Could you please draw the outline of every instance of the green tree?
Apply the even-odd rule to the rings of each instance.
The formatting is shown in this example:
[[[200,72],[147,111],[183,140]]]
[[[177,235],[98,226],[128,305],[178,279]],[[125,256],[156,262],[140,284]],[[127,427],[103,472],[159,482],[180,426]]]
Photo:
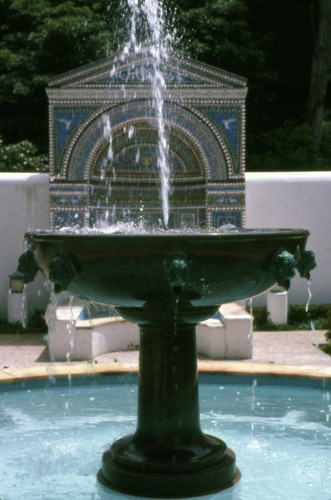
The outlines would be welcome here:
[[[42,0],[0,0],[0,15],[2,20],[0,50],[0,63],[2,69],[0,79],[0,111],[2,118],[0,124],[0,134],[10,142],[15,142],[29,137],[43,152],[47,151],[48,140],[47,105],[45,90],[49,78],[56,75],[103,57],[115,49],[113,33],[103,15],[105,5],[101,2],[94,2]]]
[[[275,35],[271,32],[266,32],[256,36],[250,26],[250,10],[245,0],[206,0],[194,3],[195,7],[190,7],[180,12],[178,18],[183,39],[182,44],[191,55],[207,63],[238,74],[249,79],[249,91],[252,96],[260,95],[261,107],[274,97],[269,85],[277,79],[277,73],[270,68],[269,53]]]
[[[5,171],[22,172],[48,172],[48,156],[44,154],[39,154],[37,148],[29,141],[25,140],[15,144],[5,145],[1,137],[0,138],[0,171],[7,172]]]
[[[314,0],[312,3],[313,13],[312,17],[314,37],[314,45],[311,69],[310,84],[308,100],[307,120],[312,129],[314,144],[315,156],[317,157],[320,149],[323,131],[323,119],[328,87],[331,80],[331,0]]]

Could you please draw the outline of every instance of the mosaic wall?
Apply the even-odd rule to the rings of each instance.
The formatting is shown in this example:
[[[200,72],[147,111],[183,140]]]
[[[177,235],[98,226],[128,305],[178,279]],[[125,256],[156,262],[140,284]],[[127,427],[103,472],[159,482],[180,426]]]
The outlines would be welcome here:
[[[149,57],[135,56],[121,64],[114,73],[114,59],[104,60],[52,79],[47,90],[49,101],[51,175],[50,195],[52,227],[67,226],[90,226],[105,218],[109,221],[145,219],[156,225],[162,217],[157,166],[157,125],[147,77],[150,67]],[[164,107],[166,131],[169,148],[168,157],[171,166],[170,227],[188,226],[217,227],[229,223],[239,227],[243,225],[245,200],[244,180],[245,162],[245,101],[247,90],[245,79],[191,60],[174,57],[167,60],[164,68],[167,85]],[[111,125],[112,154],[109,158],[109,142],[105,137],[103,123],[106,117]]]

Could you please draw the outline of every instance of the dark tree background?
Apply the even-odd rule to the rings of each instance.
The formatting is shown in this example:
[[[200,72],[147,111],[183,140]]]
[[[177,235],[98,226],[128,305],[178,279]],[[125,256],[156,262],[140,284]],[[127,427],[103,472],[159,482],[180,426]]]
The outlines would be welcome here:
[[[307,112],[307,120],[312,129],[315,158],[319,155],[323,132],[323,123],[324,113],[329,84],[331,79],[331,0],[316,0],[313,4],[312,18],[314,39],[313,54],[310,77],[310,85]]]
[[[330,0],[163,0],[170,28],[176,30],[176,49],[191,57],[248,78],[247,170],[284,170],[329,169],[331,164],[330,27]],[[0,0],[0,14],[2,22],[0,29],[0,170],[19,169],[45,169],[48,146],[48,121],[45,89],[49,78],[85,64],[116,53],[126,35],[127,13],[122,0]]]

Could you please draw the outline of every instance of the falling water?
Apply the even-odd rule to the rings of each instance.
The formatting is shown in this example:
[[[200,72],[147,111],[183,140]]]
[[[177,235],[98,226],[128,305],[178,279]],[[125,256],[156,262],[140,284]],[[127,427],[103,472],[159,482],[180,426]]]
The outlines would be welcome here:
[[[254,363],[254,342],[253,327],[254,323],[253,310],[253,299],[249,297],[248,302],[249,309],[250,315],[250,328],[248,336],[249,341],[252,346],[252,360]]]
[[[26,309],[27,309],[26,300],[27,297],[26,292],[26,285],[24,285],[24,287],[22,297],[21,315],[21,321],[23,328],[26,328],[27,324],[26,322],[27,318]]]
[[[67,329],[69,337],[69,342],[68,351],[66,354],[66,358],[67,362],[71,362],[71,355],[73,350],[74,344],[73,329],[74,331],[74,317],[73,312],[74,296],[69,295],[69,300],[68,309],[70,313],[69,317],[69,321],[67,323]],[[71,377],[70,380],[68,381],[71,381]],[[69,375],[68,378],[69,380]]]
[[[134,75],[136,79],[141,79],[141,83],[150,83],[152,120],[156,123],[158,137],[157,154],[157,166],[160,183],[160,194],[163,216],[163,224],[167,228],[169,220],[169,197],[171,189],[170,180],[170,170],[168,158],[168,145],[164,107],[166,86],[166,80],[162,69],[169,56],[174,38],[173,34],[167,29],[162,0],[122,0],[120,6],[122,12],[128,11],[126,30],[128,34],[128,38],[115,62],[110,74],[110,85],[118,70],[117,65],[122,64],[133,54],[143,54],[151,60],[151,65],[147,67],[140,73]],[[113,149],[112,126],[109,115],[103,115],[103,122],[104,136],[109,145],[107,156],[101,175],[105,177],[105,171],[111,167],[114,158]],[[134,126],[130,126],[127,132],[130,140],[135,134]],[[137,146],[136,161],[139,161],[140,152]],[[137,68],[132,67],[132,71],[137,73]],[[125,95],[125,87],[122,91]],[[107,192],[111,192],[111,186]]]
[[[311,285],[311,280],[307,280],[307,286],[308,296],[306,305],[305,310],[307,314],[309,310],[309,306],[312,298]]]
[[[155,1],[144,2],[144,8],[150,27],[154,26],[151,53],[153,57],[153,73],[151,82],[153,99],[153,107],[155,108],[158,133],[158,157],[157,162],[160,179],[162,207],[164,221],[164,225],[168,227],[169,215],[170,170],[168,160],[168,142],[166,137],[164,113],[164,97],[166,86],[165,79],[161,68],[163,59],[169,54],[163,44],[162,39],[164,35],[164,16],[161,2],[159,5]]]
[[[50,292],[50,303],[46,311],[45,318],[46,322],[48,326],[48,332],[46,336],[45,334],[44,340],[48,341],[50,336],[56,335],[57,327],[57,320],[56,311],[59,304],[59,297],[54,291],[54,285],[52,285]],[[49,355],[52,362],[56,361],[53,353],[50,349]]]
[[[311,285],[311,279],[310,279],[308,280],[307,281],[307,287],[308,295],[307,302],[305,307],[305,311],[306,311],[308,318],[310,315],[309,310],[309,306],[312,298]],[[310,320],[310,325],[312,336],[312,342],[318,350],[319,346],[319,345],[316,339],[316,332],[313,320]]]

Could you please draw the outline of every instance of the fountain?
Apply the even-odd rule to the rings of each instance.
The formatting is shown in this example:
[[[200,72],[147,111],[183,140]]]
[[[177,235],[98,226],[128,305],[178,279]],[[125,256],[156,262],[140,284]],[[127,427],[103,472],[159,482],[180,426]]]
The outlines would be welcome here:
[[[230,487],[239,480],[240,474],[236,467],[235,456],[222,440],[202,433],[200,428],[195,340],[195,324],[215,314],[220,304],[256,295],[271,287],[275,282],[287,286],[297,267],[302,276],[308,278],[314,263],[313,253],[305,247],[308,230],[234,230],[227,232],[197,232],[182,234],[171,232],[144,234],[85,234],[53,232],[26,233],[29,249],[21,256],[19,269],[30,281],[39,269],[54,283],[57,291],[64,290],[85,300],[115,305],[121,316],[140,325],[141,334],[139,372],[138,421],[136,432],[115,442],[110,449],[104,453],[100,480],[114,489],[137,495],[174,497],[200,495]]]
[[[123,318],[140,324],[139,390],[137,427],[135,433],[117,440],[103,455],[99,480],[110,488],[134,495],[172,497],[184,497],[200,495],[228,489],[239,481],[240,475],[234,452],[221,439],[203,433],[200,427],[195,336],[195,327],[197,323],[214,315],[221,304],[246,298],[262,293],[276,283],[288,288],[290,280],[297,270],[306,279],[315,265],[313,253],[305,247],[309,232],[301,229],[258,230],[232,229],[226,226],[225,230],[189,230],[182,232],[171,230],[156,230],[125,234],[120,232],[104,233],[97,230],[32,232],[26,234],[28,249],[20,258],[19,269],[24,275],[26,282],[31,281],[39,269],[53,283],[56,293],[64,290],[81,299],[114,306]],[[167,107],[162,97],[165,83],[160,74],[160,37],[151,53],[156,58],[152,65],[159,87],[151,85],[153,105],[157,107],[156,116],[147,118],[155,122],[159,140],[157,166],[160,178],[164,225],[168,227],[170,183],[162,109]],[[71,150],[76,171],[78,159],[83,157],[82,148],[90,142],[78,138]],[[103,141],[106,135],[111,146],[116,136],[107,117],[104,121]],[[113,151],[109,149],[100,164],[107,169],[114,159]],[[122,127],[122,116],[126,108],[122,106],[118,115],[112,117]],[[233,176],[233,187],[243,173],[231,171]],[[134,21],[138,3],[130,0]],[[141,114],[141,109],[134,101],[131,108]],[[198,129],[207,134],[205,125],[201,122]],[[173,114],[177,116],[183,111],[176,107]],[[212,189],[216,190],[216,177],[211,183]],[[236,123],[236,117],[232,114],[227,117]],[[97,158],[103,156],[96,146]],[[238,203],[239,197],[235,198],[228,203]],[[52,181],[59,187],[59,177]],[[84,207],[78,216],[87,213]],[[142,6],[145,10],[148,2],[142,2]],[[211,112],[215,119],[221,115]],[[160,11],[151,9],[154,16]],[[133,133],[129,127],[129,140]],[[159,4],[151,2],[152,8]],[[92,129],[87,133],[93,137]]]

